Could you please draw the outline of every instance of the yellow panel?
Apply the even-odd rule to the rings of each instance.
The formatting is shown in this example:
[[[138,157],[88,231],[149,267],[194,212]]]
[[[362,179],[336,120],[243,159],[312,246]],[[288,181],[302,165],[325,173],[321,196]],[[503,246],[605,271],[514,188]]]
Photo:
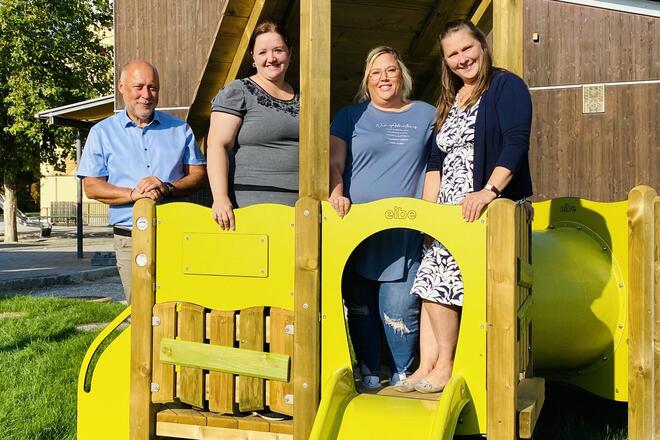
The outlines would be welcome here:
[[[268,236],[255,234],[183,233],[183,273],[191,275],[216,275],[254,277],[268,277]]]
[[[611,203],[594,202],[576,198],[559,198],[534,204],[535,218],[533,224],[532,254],[534,275],[534,306],[532,310],[533,348],[537,373],[551,379],[567,381],[607,398],[623,401],[627,400],[627,343],[628,247],[627,201]]]
[[[210,209],[199,205],[184,203],[171,203],[157,206],[156,302],[178,301],[194,303],[214,310],[236,310],[254,306],[270,306],[293,310],[294,246],[294,209],[288,206],[263,204],[235,210],[236,231],[224,231],[213,221]],[[232,259],[246,261],[245,255],[255,255],[254,245],[263,254],[265,248],[267,264],[266,276],[241,276],[191,275],[184,272],[183,238],[187,236],[205,237],[208,243],[231,243],[238,246],[239,237],[267,237],[266,242],[252,241],[253,245],[228,250],[212,245],[206,245],[195,259],[208,260],[206,264],[212,265],[214,260],[228,261]]]
[[[486,231],[485,216],[473,223],[467,223],[461,218],[460,207],[440,205],[410,198],[396,198],[383,200],[361,205],[353,205],[349,214],[341,220],[328,203],[323,202],[322,233],[322,383],[329,383],[333,373],[343,367],[351,365],[341,292],[341,279],[345,264],[352,251],[367,237],[382,230],[393,228],[408,228],[422,231],[440,240],[452,253],[462,271],[465,287],[465,297],[459,338],[454,367],[454,374],[464,377],[473,402],[462,413],[462,422],[457,429],[457,434],[485,433],[486,414],[485,410],[486,398],[485,370],[486,348],[485,276]]]
[[[130,385],[130,327],[117,336],[105,349],[98,360],[93,373],[89,392],[84,390],[85,375],[89,366],[94,353],[110,333],[123,321],[130,315],[130,307],[125,310],[97,336],[88,350],[83,361],[79,375],[77,395],[77,440],[108,440],[129,439],[129,407]]]

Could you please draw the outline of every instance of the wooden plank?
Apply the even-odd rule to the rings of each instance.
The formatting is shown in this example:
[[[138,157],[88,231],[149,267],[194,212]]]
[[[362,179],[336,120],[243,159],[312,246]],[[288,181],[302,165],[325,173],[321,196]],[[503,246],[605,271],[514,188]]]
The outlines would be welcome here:
[[[132,276],[131,354],[130,367],[130,379],[129,430],[131,439],[140,440],[155,438],[155,411],[151,402],[152,348],[153,331],[151,318],[155,300],[154,287],[156,281],[155,272],[155,252],[156,232],[155,228],[156,210],[156,203],[148,199],[141,199],[133,207],[133,220],[132,259],[133,263]],[[137,265],[136,260],[143,264]]]
[[[238,429],[262,432],[270,432],[270,427],[269,422],[255,415],[245,417],[237,418]]]
[[[309,438],[320,397],[320,302],[320,269],[319,265],[320,245],[320,201],[305,197],[298,200],[296,204],[296,258],[294,314],[296,328],[294,338],[294,369],[296,373],[294,380],[294,394],[295,398],[294,413],[294,434],[296,438]]]
[[[499,67],[505,68],[522,77],[523,73],[523,1],[517,0],[493,0],[493,52],[494,64]]]
[[[516,301],[515,204],[508,200],[499,199],[492,203],[488,209],[487,254],[487,299],[486,310],[488,326],[487,337],[487,430],[489,437],[500,440],[512,440],[516,438],[516,391],[518,378],[516,365],[517,349],[516,342],[517,312]]]
[[[286,381],[289,377],[289,366],[290,360],[289,356],[253,350],[219,346],[201,343],[162,338],[160,349],[162,362],[187,367],[181,369],[218,371],[239,374],[248,378],[281,380]]]
[[[328,198],[329,164],[330,74],[331,9],[329,0],[301,0],[300,5],[300,92],[301,96],[300,115],[300,196],[324,200]]]
[[[331,0],[300,0],[300,78],[301,100],[300,123],[300,198],[296,204],[296,236],[295,301],[294,312],[296,327],[294,339],[294,367],[296,374],[294,385],[295,404],[294,409],[294,436],[299,439],[309,438],[320,398],[320,201],[328,198],[329,164],[329,149],[331,34]]]
[[[492,0],[481,0],[474,12],[469,18],[471,22],[482,30],[486,35],[491,29],[480,26],[481,23],[484,23],[489,20],[487,16],[490,14],[491,16],[491,27],[492,25]]]
[[[249,18],[244,26],[240,41],[235,51],[229,71],[227,75],[226,83],[235,79],[242,64],[248,49],[249,42],[261,15],[265,1],[266,0],[256,0],[251,11]]]
[[[293,435],[269,432],[247,431],[243,430],[206,426],[189,425],[167,422],[158,422],[156,430],[158,436],[202,440],[293,440]]]
[[[534,429],[544,402],[545,396],[545,379],[541,378],[530,378],[521,380],[518,389],[517,399],[518,421],[519,437],[525,439],[531,439],[534,431]]]
[[[142,0],[139,5],[125,1],[115,1],[115,15],[118,27],[114,28],[117,78],[120,69],[127,62],[136,58],[149,60],[158,67],[162,86],[159,103],[163,107],[171,107],[188,106],[194,98],[194,89],[197,84],[189,78],[197,79],[201,75],[208,52],[213,43],[214,31],[222,16],[227,0],[209,0],[193,2],[164,2],[160,0]],[[120,94],[116,94],[117,110],[124,107]],[[172,59],[172,53],[178,54],[175,63]]]
[[[241,349],[252,350],[260,352],[263,357],[264,361],[269,357],[278,356],[264,353],[265,325],[264,306],[259,306],[241,310],[240,314],[239,331],[239,346]],[[250,411],[263,409],[265,406],[265,393],[264,380],[259,378],[241,375],[238,382],[238,401],[240,411]],[[262,367],[261,365],[248,365],[253,368]]]
[[[293,420],[283,420],[279,421],[270,421],[270,432],[277,433],[288,434],[292,435],[294,431],[293,428]]]
[[[179,303],[177,307],[178,311],[178,336],[181,342],[187,341],[201,343],[204,341],[204,331],[205,327],[204,320],[205,315],[204,308],[196,304],[184,303]],[[184,367],[180,371],[179,379],[180,383],[178,398],[183,402],[194,406],[200,408],[204,407],[204,373],[202,369],[198,368]],[[163,339],[161,342],[161,358],[163,362],[169,362],[169,358],[165,354],[162,348],[164,341],[174,341],[170,339]],[[186,365],[182,363],[179,365]]]
[[[208,398],[209,404],[209,410],[218,413],[233,413],[234,407],[235,383],[233,374],[211,371],[208,378],[209,394]],[[234,347],[235,337],[235,311],[223,311],[213,310],[210,315],[209,320],[209,331],[208,333],[210,344],[230,347]]]
[[[170,422],[203,426],[207,424],[206,420],[206,416],[202,413],[200,411],[188,408],[170,408],[158,412],[156,416],[157,422]]]
[[[654,314],[655,318],[654,341],[654,364],[655,386],[656,393],[660,388],[660,197],[656,197],[654,201],[654,213],[655,217],[654,226],[655,253],[654,258],[654,262],[656,273],[655,277],[654,296]],[[660,438],[660,399],[657,395],[655,398],[655,439]]]
[[[153,308],[153,316],[158,318],[160,324],[153,326],[153,367],[152,382],[158,385],[158,391],[152,392],[152,403],[165,403],[174,401],[175,393],[175,373],[174,366],[160,362],[160,342],[162,338],[174,338],[176,334],[176,302],[163,303],[155,304]]]
[[[653,347],[655,333],[653,289],[654,285],[654,200],[657,194],[650,186],[637,186],[630,191],[629,196],[628,220],[629,230],[629,261],[628,328],[629,360],[628,364],[629,386],[628,421],[628,439],[633,440],[642,440],[651,439],[655,430],[654,424],[655,396],[654,363],[655,354]]]
[[[221,415],[209,412],[204,413],[207,419],[207,426],[219,427],[224,428],[229,428],[238,429],[238,423],[236,417],[227,415]]]
[[[294,348],[294,313],[288,310],[277,308],[271,308],[270,315],[270,353],[284,354],[292,357]],[[293,379],[287,382],[270,380],[270,384],[269,407],[274,411],[292,416],[294,406],[292,401],[286,397],[287,395],[293,397],[294,389]],[[294,377],[294,372],[292,371],[289,377]]]

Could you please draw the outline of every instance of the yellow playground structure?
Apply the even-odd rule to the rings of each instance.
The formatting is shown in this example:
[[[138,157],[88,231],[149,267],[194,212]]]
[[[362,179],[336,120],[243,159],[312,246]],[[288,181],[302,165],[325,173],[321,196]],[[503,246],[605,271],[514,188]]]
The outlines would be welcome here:
[[[477,223],[464,223],[456,207],[437,205],[414,199],[387,199],[355,207],[341,220],[326,202],[317,213],[303,207],[309,200],[301,199],[296,209],[277,205],[259,205],[237,210],[237,230],[224,232],[212,221],[209,208],[183,203],[158,205],[142,200],[136,204],[134,216],[134,303],[101,333],[87,353],[80,373],[78,397],[78,435],[80,439],[130,439],[163,437],[197,439],[362,439],[451,439],[454,434],[486,434],[493,439],[530,438],[543,403],[544,377],[566,380],[604,397],[629,402],[633,411],[654,410],[652,373],[654,354],[648,350],[655,333],[649,311],[653,304],[653,268],[658,266],[657,240],[660,221],[660,200],[649,186],[632,189],[628,202],[599,203],[573,198],[555,199],[535,204],[536,216],[530,233],[522,207],[505,200],[495,202]],[[343,268],[353,249],[368,236],[388,228],[411,228],[435,236],[451,250],[463,272],[466,292],[453,377],[442,394],[400,394],[385,388],[375,394],[356,392],[340,287]],[[301,217],[317,217],[322,265],[317,268],[294,248]],[[320,273],[320,296],[299,290],[293,278],[298,265]],[[320,406],[301,406],[297,394],[309,390],[319,384]],[[290,421],[269,421],[247,413],[266,408],[294,417]],[[298,372],[319,358],[319,365],[311,365],[316,381],[308,381]],[[630,425],[630,435],[637,428],[642,438],[653,438],[648,427]],[[130,326],[121,332],[116,329],[130,316]],[[299,342],[303,339],[318,338],[316,345]],[[299,421],[310,430],[299,435]]]
[[[536,215],[530,230],[521,207],[508,200],[496,200],[476,223],[464,223],[457,208],[411,199],[388,199],[351,207],[351,212],[341,220],[327,203],[330,108],[331,20],[330,0],[300,0],[300,194],[296,207],[258,205],[236,210],[236,231],[222,231],[212,220],[209,208],[180,202],[158,205],[144,199],[135,204],[133,219],[133,303],[96,338],[83,361],[78,385],[78,439],[144,440],[158,438],[269,440],[274,439],[450,439],[456,434],[481,434],[495,440],[530,438],[544,401],[545,377],[567,381],[604,397],[628,402],[630,440],[660,438],[660,409],[655,397],[660,329],[657,322],[660,245],[660,199],[650,186],[633,187],[627,201],[600,203],[574,198],[552,199],[535,204]],[[356,388],[341,292],[341,276],[350,253],[370,235],[389,228],[411,228],[433,236],[445,244],[460,266],[466,289],[453,375],[442,394],[400,394],[385,388],[376,393],[360,393]],[[219,38],[210,54],[221,58],[227,41],[237,42],[227,63],[210,60],[223,74],[204,76],[188,117],[203,142],[204,109],[217,86],[236,78],[252,31],[266,2],[255,1],[234,40]],[[492,2],[493,44],[496,65],[521,73],[523,1],[497,0]],[[293,417],[275,422],[251,414],[264,408]],[[229,15],[217,28],[221,31],[240,22]],[[424,33],[434,33],[434,19]],[[237,11],[233,0],[226,11]]]

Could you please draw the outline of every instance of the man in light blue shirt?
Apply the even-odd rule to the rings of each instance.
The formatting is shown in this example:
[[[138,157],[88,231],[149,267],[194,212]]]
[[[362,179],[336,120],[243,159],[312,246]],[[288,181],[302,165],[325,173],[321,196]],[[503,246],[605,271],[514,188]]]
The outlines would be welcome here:
[[[110,205],[109,212],[110,222],[113,226],[117,264],[127,299],[130,304],[131,244],[132,214],[134,201],[147,197],[157,201],[176,196],[186,195],[196,188],[206,176],[205,160],[195,141],[191,128],[183,121],[166,113],[155,110],[158,102],[159,80],[157,69],[147,61],[135,60],[124,66],[117,86],[125,103],[125,110],[95,125],[89,133],[78,168],[78,176],[82,178],[85,193],[88,197]]]

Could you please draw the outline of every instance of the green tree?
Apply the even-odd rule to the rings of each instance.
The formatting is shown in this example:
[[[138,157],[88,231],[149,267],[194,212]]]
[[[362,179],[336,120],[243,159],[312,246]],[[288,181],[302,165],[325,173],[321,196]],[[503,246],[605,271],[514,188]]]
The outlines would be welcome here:
[[[6,242],[17,240],[15,217],[16,211],[16,181],[18,176],[28,174],[36,177],[40,175],[39,163],[44,162],[60,168],[66,155],[70,154],[73,142],[72,129],[48,127],[34,117],[36,113],[45,109],[68,104],[109,93],[112,89],[112,51],[101,44],[101,39],[112,27],[112,6],[108,0],[0,0],[0,171],[6,199],[4,213]]]

